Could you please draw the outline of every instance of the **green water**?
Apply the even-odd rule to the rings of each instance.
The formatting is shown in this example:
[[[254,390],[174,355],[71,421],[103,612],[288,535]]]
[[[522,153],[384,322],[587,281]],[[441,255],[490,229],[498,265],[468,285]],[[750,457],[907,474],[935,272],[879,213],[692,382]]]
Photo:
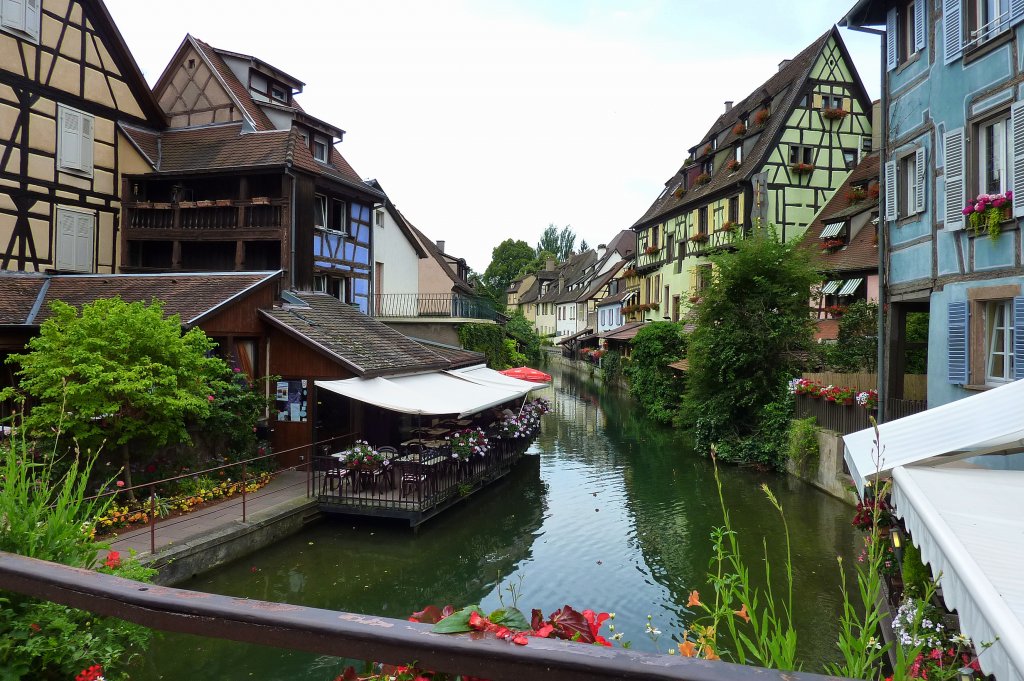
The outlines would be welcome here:
[[[398,524],[333,518],[257,554],[181,585],[194,590],[402,618],[426,605],[482,603],[486,610],[497,606],[499,585],[523,578],[520,608],[551,612],[566,604],[616,613],[616,627],[635,648],[666,651],[692,616],[685,607],[690,589],[709,593],[706,576],[711,555],[709,532],[722,520],[710,463],[693,454],[683,436],[645,421],[628,397],[556,369],[555,386],[541,392],[554,403],[532,452],[508,477],[415,531]],[[795,586],[795,613],[805,670],[821,672],[821,662],[834,658],[839,607],[837,554],[849,560],[856,546],[849,507],[794,479],[745,469],[725,468],[721,470],[728,508],[753,572],[761,572],[762,540],[776,560],[784,556],[785,544],[779,521],[758,487],[766,482],[783,504],[791,530]],[[139,681],[201,677],[231,680],[330,681],[341,669],[336,659],[210,639],[169,634],[156,641],[131,677]],[[662,635],[654,642],[643,631],[649,614]]]

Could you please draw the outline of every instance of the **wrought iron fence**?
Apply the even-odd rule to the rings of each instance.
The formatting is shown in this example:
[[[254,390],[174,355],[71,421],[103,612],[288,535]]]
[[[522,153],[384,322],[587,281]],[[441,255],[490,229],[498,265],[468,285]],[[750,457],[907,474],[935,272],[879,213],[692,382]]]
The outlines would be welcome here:
[[[382,318],[418,318],[423,317],[480,319],[495,320],[499,316],[492,303],[479,298],[457,294],[410,294],[379,294],[375,296],[375,305],[374,316]]]

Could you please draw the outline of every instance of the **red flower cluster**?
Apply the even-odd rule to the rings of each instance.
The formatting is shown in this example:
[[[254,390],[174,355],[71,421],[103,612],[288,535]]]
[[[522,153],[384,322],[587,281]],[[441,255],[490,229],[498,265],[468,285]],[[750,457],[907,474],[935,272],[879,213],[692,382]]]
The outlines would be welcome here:
[[[75,677],[75,681],[104,681],[103,669],[101,665],[93,665],[82,671]]]
[[[856,512],[851,524],[858,529],[869,530],[874,526],[876,514],[878,527],[892,527],[895,523],[895,518],[889,505],[884,499],[876,499],[875,500],[863,501],[859,502],[856,507]]]
[[[104,563],[104,566],[109,569],[114,569],[120,566],[121,560],[119,552],[115,551],[110,551]]]

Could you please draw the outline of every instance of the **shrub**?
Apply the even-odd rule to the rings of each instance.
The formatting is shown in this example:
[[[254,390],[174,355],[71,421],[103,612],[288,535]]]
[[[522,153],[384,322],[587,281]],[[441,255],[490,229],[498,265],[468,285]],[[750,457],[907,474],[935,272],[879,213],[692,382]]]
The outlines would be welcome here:
[[[649,417],[661,423],[670,423],[679,408],[683,386],[682,380],[668,365],[686,355],[681,325],[671,322],[653,322],[643,326],[632,341],[633,351],[630,362],[625,372],[630,384],[630,392],[640,403]]]
[[[904,585],[904,592],[907,596],[920,599],[924,597],[932,587],[932,576],[930,570],[922,561],[919,549],[910,541],[906,541],[903,553],[902,566],[902,573]]]
[[[816,420],[814,416],[803,419],[796,419],[792,421],[789,433],[788,452],[789,458],[803,470],[816,470],[819,463],[820,450],[817,435]]]

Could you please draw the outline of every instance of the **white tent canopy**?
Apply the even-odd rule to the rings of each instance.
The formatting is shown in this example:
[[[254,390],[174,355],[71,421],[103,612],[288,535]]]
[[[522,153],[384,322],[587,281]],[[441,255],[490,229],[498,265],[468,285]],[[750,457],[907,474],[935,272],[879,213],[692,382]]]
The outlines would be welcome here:
[[[875,430],[867,429],[844,436],[844,455],[859,492],[863,491],[865,483],[879,476],[886,477],[892,469],[898,466],[954,460],[989,453],[1015,452],[1024,450],[1024,379],[907,417],[882,424],[878,428],[880,450],[875,446]]]
[[[1020,681],[1024,676],[1024,580],[1020,579],[1024,559],[1024,471],[1000,471],[954,467],[930,468],[898,468],[893,471],[893,499],[897,514],[901,517],[942,588],[943,598],[948,607],[957,611],[962,629],[975,643],[983,672],[995,675],[997,681]]]
[[[524,396],[538,385],[524,382],[525,387],[500,386],[495,384],[486,384],[447,372],[432,372],[406,376],[382,378],[358,378],[330,381],[315,381],[317,387],[360,401],[398,412],[423,415],[437,415],[456,414],[460,417],[470,415]]]

